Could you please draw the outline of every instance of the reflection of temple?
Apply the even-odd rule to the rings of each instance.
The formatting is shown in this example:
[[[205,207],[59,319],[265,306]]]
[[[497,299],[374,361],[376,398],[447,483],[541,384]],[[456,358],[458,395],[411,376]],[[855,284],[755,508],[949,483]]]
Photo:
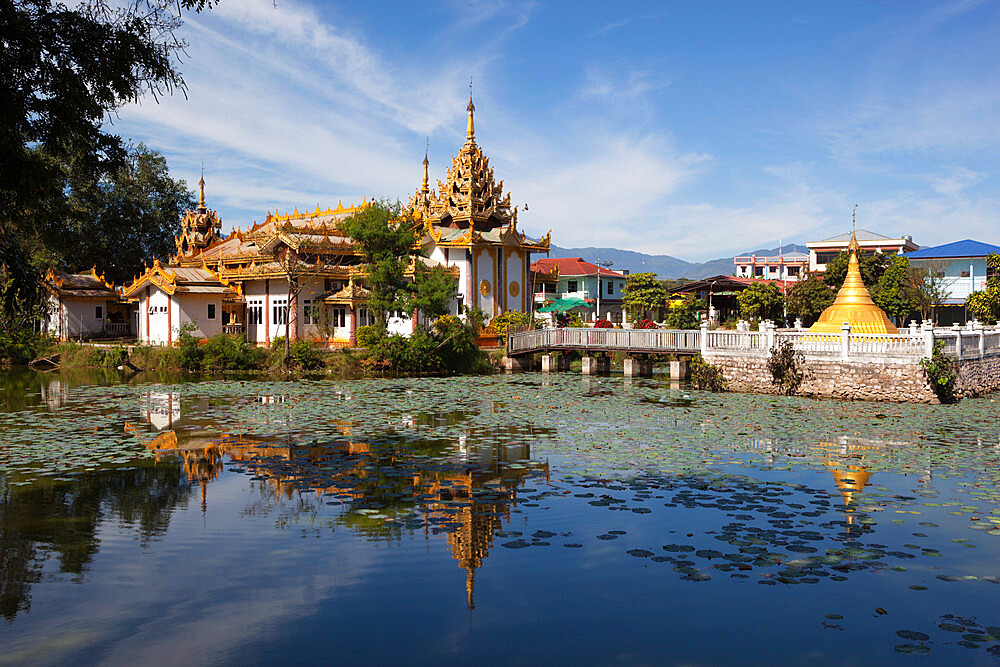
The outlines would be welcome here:
[[[548,465],[510,467],[508,463],[528,461],[531,450],[515,427],[499,429],[488,444],[480,433],[476,444],[461,443],[453,453],[448,452],[456,443],[403,443],[393,447],[350,441],[351,423],[344,422],[337,426],[346,441],[328,445],[295,445],[255,436],[221,435],[195,430],[175,429],[160,433],[145,446],[156,454],[157,460],[179,457],[189,481],[200,483],[204,511],[207,485],[218,478],[227,459],[242,466],[249,475],[262,480],[278,500],[290,500],[306,489],[314,493],[317,505],[332,497],[349,501],[353,507],[399,505],[412,510],[412,505],[420,506],[425,535],[439,524],[451,524],[444,532],[453,557],[466,572],[467,603],[472,609],[475,573],[489,553],[495,531],[511,517],[511,504],[516,502],[516,489],[529,474],[548,473]],[[355,530],[375,532],[398,525],[396,517],[385,516],[370,523],[351,525]],[[391,479],[394,494],[384,495],[384,469],[405,473]],[[427,446],[436,450],[433,458],[413,456],[418,449],[426,454]],[[451,503],[457,500],[470,503],[457,506]]]

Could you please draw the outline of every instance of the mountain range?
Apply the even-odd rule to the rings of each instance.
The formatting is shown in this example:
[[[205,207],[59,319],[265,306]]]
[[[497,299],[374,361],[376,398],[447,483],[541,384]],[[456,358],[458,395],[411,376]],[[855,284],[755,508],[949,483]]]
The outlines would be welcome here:
[[[632,273],[647,272],[656,273],[659,278],[664,279],[689,278],[693,280],[719,275],[732,275],[734,271],[734,256],[720,258],[701,263],[693,263],[668,255],[655,255],[613,248],[564,248],[552,245],[549,257],[558,258],[580,257],[589,262],[608,261],[613,262],[612,269],[617,270],[627,269]],[[779,254],[779,247],[769,249],[759,249],[746,252],[739,255],[775,256]],[[795,251],[808,254],[808,249],[802,245],[790,244],[782,247],[781,252],[787,254]]]

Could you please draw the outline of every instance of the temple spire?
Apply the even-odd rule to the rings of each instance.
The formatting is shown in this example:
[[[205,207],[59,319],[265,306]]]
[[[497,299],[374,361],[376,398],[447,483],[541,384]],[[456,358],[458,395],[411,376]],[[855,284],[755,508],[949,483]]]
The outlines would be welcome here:
[[[472,84],[470,78],[470,94],[469,103],[467,107],[468,114],[467,127],[467,143],[474,144],[475,142],[475,137],[474,116],[475,106],[473,102],[472,91]]]
[[[207,210],[205,199],[205,190],[204,171],[202,167],[201,177],[199,183],[199,200],[198,204],[197,209],[199,213],[205,213]]]
[[[429,162],[428,158],[429,146],[429,136],[427,139],[427,145],[425,149],[425,157],[423,161],[423,180],[421,192],[425,195],[425,201],[427,196],[429,193]]]

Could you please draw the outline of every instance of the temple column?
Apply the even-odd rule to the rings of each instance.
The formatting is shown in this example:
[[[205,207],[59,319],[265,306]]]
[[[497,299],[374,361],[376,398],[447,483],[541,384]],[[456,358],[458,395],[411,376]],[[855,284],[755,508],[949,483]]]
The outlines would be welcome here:
[[[357,318],[357,306],[353,306],[348,310],[349,324],[349,347],[354,348],[357,344],[356,338]]]
[[[298,291],[292,286],[290,298],[289,299],[287,316],[289,319],[289,342],[297,341],[299,338]]]

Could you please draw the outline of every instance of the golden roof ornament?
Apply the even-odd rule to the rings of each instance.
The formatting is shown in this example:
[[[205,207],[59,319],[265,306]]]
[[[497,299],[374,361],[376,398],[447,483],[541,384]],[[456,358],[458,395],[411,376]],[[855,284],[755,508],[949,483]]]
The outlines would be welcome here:
[[[852,214],[852,232],[848,250],[850,254],[845,280],[837,295],[834,303],[823,312],[818,320],[808,329],[812,333],[840,333],[844,323],[849,324],[853,333],[885,333],[898,334],[898,330],[885,313],[874,302],[862,279],[858,257],[861,249],[856,237],[855,226],[855,216]]]
[[[470,94],[469,103],[467,107],[468,114],[467,127],[467,144],[475,144],[475,138],[474,116],[475,106],[473,102],[471,88],[471,81],[470,84]]]
[[[200,213],[205,213],[207,210],[205,199],[205,190],[204,171],[202,167],[201,177],[199,183],[199,200],[197,210]]]

